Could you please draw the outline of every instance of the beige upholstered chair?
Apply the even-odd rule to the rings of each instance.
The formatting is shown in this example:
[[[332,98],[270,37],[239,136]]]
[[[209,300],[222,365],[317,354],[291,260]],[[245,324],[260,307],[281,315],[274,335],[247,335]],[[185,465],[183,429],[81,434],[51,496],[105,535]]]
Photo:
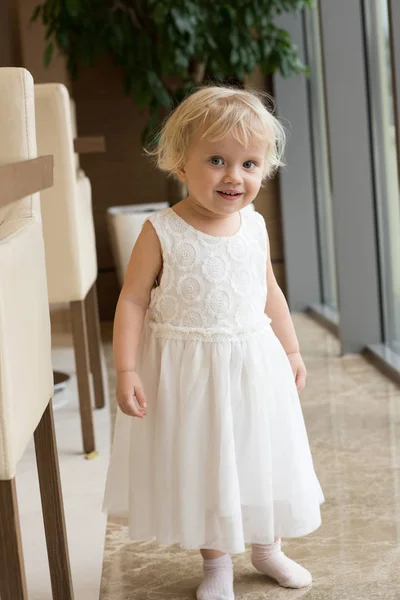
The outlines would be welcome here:
[[[21,188],[27,193],[41,189],[40,181],[46,178],[43,161],[35,161],[36,147],[33,79],[25,69],[1,68],[0,73],[0,596],[2,600],[28,600],[15,483],[16,468],[30,440],[34,436],[53,594],[53,598],[69,600],[73,597],[52,409],[53,379],[51,363],[50,324],[39,194],[33,194],[21,199]]]
[[[79,159],[74,150],[74,139],[76,135],[75,112],[66,87],[61,84],[37,84],[35,89],[36,119],[38,154],[52,154],[54,158],[54,186],[41,194],[41,201],[49,297],[49,303],[66,303],[70,305],[81,416],[84,451],[91,454],[95,449],[92,412],[90,371],[92,373],[96,408],[102,408],[105,403],[105,382],[96,290],[97,266],[95,236],[92,209],[90,181],[79,167]]]

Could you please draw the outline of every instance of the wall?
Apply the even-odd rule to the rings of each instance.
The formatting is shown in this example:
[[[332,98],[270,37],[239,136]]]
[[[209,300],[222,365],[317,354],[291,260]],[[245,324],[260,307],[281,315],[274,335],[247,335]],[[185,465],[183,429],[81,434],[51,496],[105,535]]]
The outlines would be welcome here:
[[[0,67],[4,67],[13,66],[19,63],[21,59],[20,48],[19,43],[18,24],[16,6],[11,0],[0,0]]]
[[[30,23],[30,19],[34,9],[38,5],[38,0],[8,0],[17,7],[19,23],[19,32],[22,56],[22,65],[32,73],[36,83],[57,82],[63,83],[69,87],[69,79],[64,58],[55,51],[52,62],[49,68],[45,68],[43,62],[43,55],[45,47],[44,34],[44,28],[40,22]]]
[[[94,67],[82,69],[81,76],[72,84],[72,91],[77,107],[78,129],[80,135],[104,135],[106,139],[107,153],[100,155],[84,155],[80,157],[81,165],[91,180],[93,196],[93,206],[96,232],[99,269],[99,277],[98,282],[101,314],[103,319],[112,319],[119,291],[109,240],[106,219],[107,208],[114,205],[124,205],[165,200],[167,195],[167,181],[164,175],[156,170],[147,157],[143,155],[141,144],[141,134],[148,116],[139,112],[130,98],[124,95],[119,71],[106,60]]]

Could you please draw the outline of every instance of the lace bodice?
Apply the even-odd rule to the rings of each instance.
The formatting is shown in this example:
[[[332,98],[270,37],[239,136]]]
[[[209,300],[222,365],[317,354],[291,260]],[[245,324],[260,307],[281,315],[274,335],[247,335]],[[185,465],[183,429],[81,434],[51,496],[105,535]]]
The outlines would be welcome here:
[[[176,214],[170,207],[152,215],[149,219],[155,228],[161,244],[163,259],[163,272],[160,283],[152,292],[148,315],[150,322],[187,329],[237,332],[257,329],[265,320],[264,312],[267,292],[266,277],[267,251],[267,236],[264,218],[257,212],[243,213],[240,229],[235,235],[227,237],[217,237],[198,231]]]

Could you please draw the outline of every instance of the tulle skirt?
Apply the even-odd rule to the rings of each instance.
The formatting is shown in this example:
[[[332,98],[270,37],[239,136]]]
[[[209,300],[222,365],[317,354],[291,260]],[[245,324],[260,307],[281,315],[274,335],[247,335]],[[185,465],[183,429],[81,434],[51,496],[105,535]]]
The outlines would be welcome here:
[[[256,331],[237,334],[191,331],[145,322],[138,359],[138,369],[147,396],[148,414],[142,421],[118,412],[103,509],[112,514],[129,516],[129,535],[136,541],[156,538],[161,545],[179,544],[186,549],[208,548],[233,553],[244,552],[246,543],[269,544],[277,537],[298,537],[314,532],[321,524],[320,505],[324,500],[314,469],[302,412],[289,360],[267,319],[263,327]]]

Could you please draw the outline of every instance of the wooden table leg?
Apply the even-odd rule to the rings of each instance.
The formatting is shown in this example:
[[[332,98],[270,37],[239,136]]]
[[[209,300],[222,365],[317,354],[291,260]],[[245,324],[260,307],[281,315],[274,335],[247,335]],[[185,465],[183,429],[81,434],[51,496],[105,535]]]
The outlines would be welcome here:
[[[103,408],[105,405],[105,395],[103,375],[102,352],[102,346],[99,315],[96,283],[94,283],[87,296],[85,302],[87,325],[89,352],[90,363],[93,380],[95,400],[95,404],[96,408]]]
[[[16,492],[15,478],[11,480],[0,481],[0,594],[1,600],[28,600],[24,562],[21,537],[18,504]]]
[[[84,301],[75,301],[70,303],[71,309],[71,318],[75,359],[79,398],[83,443],[85,453],[88,454],[95,451],[95,446],[92,409],[91,400],[90,369],[85,310],[85,305]]]
[[[57,600],[74,600],[66,530],[62,492],[60,477],[58,456],[54,425],[52,402],[50,401],[34,434],[35,447],[44,522],[53,598]]]

